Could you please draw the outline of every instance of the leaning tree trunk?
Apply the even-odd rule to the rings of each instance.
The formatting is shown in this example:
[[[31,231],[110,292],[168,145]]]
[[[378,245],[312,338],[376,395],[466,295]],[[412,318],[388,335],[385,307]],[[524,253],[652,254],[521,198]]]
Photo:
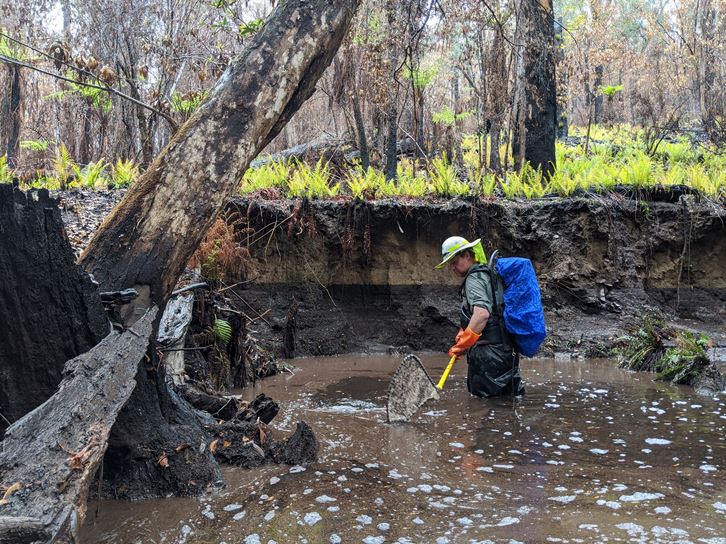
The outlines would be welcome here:
[[[335,54],[348,28],[358,1],[297,0],[280,3],[269,21],[222,76],[206,101],[179,131],[101,226],[81,258],[82,263],[104,290],[137,286],[156,302],[161,303],[170,292],[187,262],[228,197],[236,193],[239,181],[250,162],[274,137],[315,89],[316,82]]]
[[[229,197],[236,193],[240,179],[252,159],[270,142],[313,91],[317,81],[334,56],[350,24],[359,0],[311,0],[280,3],[262,30],[231,65],[213,89],[208,99],[179,131],[98,230],[80,261],[106,291],[134,287],[141,295],[120,314],[128,325],[153,302],[162,308],[170,292],[212,222]],[[195,487],[208,482],[213,473],[187,464],[162,467],[156,461],[161,453],[173,451],[182,442],[198,445],[199,424],[188,405],[167,389],[162,366],[155,364],[152,352],[152,364],[139,368],[138,386],[116,422],[109,443],[107,478],[106,484],[116,493],[122,481],[134,497],[156,493],[193,492],[186,483],[193,479]],[[168,486],[162,489],[144,490],[161,479]]]
[[[527,161],[534,169],[541,168],[545,176],[552,175],[555,167],[555,139],[556,93],[554,56],[555,48],[554,25],[552,0],[520,0],[517,24],[517,52],[516,89],[513,150],[515,155],[515,165],[520,170]]]

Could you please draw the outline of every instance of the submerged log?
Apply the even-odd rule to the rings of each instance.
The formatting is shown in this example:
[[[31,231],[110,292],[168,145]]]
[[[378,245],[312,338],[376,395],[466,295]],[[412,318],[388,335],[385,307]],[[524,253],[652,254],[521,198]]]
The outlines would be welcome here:
[[[3,516],[0,531],[17,543],[38,541],[39,531],[48,536],[40,540],[75,541],[78,528],[84,517],[89,486],[104,455],[109,434],[118,414],[132,393],[138,365],[148,347],[157,310],[152,308],[130,329],[122,333],[114,331],[88,352],[68,361],[64,370],[64,379],[57,393],[44,403],[8,428],[0,455],[0,485],[6,488],[16,487],[17,491],[10,495],[2,509]]]

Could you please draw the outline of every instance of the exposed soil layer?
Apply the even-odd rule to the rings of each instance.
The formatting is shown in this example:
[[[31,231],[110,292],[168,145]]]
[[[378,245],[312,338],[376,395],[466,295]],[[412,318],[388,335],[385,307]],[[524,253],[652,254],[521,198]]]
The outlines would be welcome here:
[[[228,216],[238,215],[241,243],[249,247],[254,265],[248,281],[240,287],[240,295],[260,312],[271,309],[266,321],[254,325],[279,354],[310,355],[414,349],[445,350],[459,326],[457,280],[446,270],[433,269],[440,258],[440,244],[448,235],[482,238],[486,251],[499,250],[500,256],[523,256],[532,259],[540,279],[550,335],[544,353],[565,352],[591,356],[609,354],[615,338],[646,313],[657,312],[678,326],[709,333],[719,346],[726,344],[726,210],[722,204],[680,193],[672,195],[660,192],[655,200],[629,198],[617,193],[525,201],[480,200],[426,201],[267,201],[250,198],[230,202]]]

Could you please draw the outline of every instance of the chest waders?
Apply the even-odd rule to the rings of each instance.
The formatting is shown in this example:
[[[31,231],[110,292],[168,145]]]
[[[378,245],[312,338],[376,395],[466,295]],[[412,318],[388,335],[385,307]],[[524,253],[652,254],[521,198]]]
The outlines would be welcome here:
[[[480,338],[474,347],[470,349],[467,356],[469,365],[468,387],[472,394],[485,397],[498,396],[511,392],[514,396],[524,393],[518,366],[519,354],[515,343],[504,325],[504,309],[503,284],[496,270],[496,251],[491,256],[489,264],[476,264],[469,269],[460,289],[462,298],[461,317],[461,328],[465,330],[471,319],[473,310],[466,301],[465,287],[468,277],[473,274],[486,274],[489,279],[490,292],[493,303],[489,318]]]

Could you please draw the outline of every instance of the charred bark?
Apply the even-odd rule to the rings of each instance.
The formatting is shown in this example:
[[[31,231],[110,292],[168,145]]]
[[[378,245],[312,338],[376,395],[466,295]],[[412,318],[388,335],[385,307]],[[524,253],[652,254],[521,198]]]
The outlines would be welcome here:
[[[527,161],[534,169],[540,168],[545,176],[552,175],[555,167],[555,141],[556,93],[554,56],[555,52],[554,25],[552,0],[520,0],[517,27],[517,37],[518,51],[516,75],[514,134],[513,148],[516,168],[521,169]]]
[[[73,252],[65,235],[57,202],[44,190],[37,192],[37,201],[32,193],[25,194],[9,185],[0,185],[0,308],[0,392],[0,431],[51,397],[60,382],[64,362],[95,346],[109,331],[109,325],[98,294],[90,279],[74,262]]]
[[[7,115],[9,120],[8,127],[5,153],[7,157],[7,162],[10,166],[15,167],[19,150],[20,134],[22,112],[21,110],[22,100],[20,76],[20,69],[18,66],[10,65],[8,67],[10,72],[9,99]]]

